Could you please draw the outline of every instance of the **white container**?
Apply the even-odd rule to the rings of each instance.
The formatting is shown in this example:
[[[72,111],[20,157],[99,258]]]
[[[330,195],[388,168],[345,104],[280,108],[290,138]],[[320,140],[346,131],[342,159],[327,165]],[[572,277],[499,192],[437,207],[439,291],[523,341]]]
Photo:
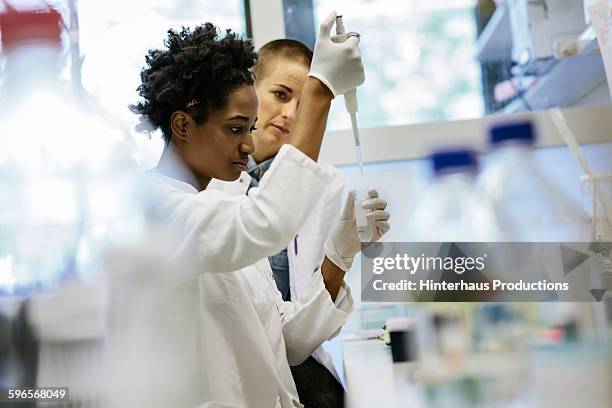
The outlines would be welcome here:
[[[528,122],[506,124],[493,127],[490,132],[492,150],[489,156],[489,161],[478,181],[479,189],[493,206],[499,224],[508,240],[518,242],[578,242],[589,241],[591,237],[589,222],[584,212],[552,184],[535,164],[532,158],[532,149],[535,138],[533,126]]]
[[[412,241],[433,242],[493,242],[499,240],[500,233],[492,209],[484,197],[478,195],[476,188],[477,162],[475,154],[469,150],[449,150],[435,153],[431,158],[434,171],[434,178],[431,186],[425,193],[414,212],[410,221],[409,236]]]
[[[361,242],[370,242],[373,235],[373,232],[370,225],[368,225],[366,214],[368,210],[367,210],[362,207],[362,202],[368,199],[368,190],[364,187],[360,187],[354,191],[355,204],[355,209],[356,225],[357,235]]]

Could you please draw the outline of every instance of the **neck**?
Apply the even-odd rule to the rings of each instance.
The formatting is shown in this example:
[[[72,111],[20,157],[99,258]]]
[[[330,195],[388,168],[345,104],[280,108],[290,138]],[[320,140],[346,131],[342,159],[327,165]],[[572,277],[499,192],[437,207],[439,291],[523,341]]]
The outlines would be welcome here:
[[[252,155],[252,156],[256,163],[262,163],[262,162],[275,156],[277,152],[271,152],[263,153],[263,152],[260,154],[256,154]]]
[[[161,174],[187,183],[191,185],[199,191],[204,191],[211,180],[209,177],[199,177],[192,172],[185,163],[173,142],[172,141],[164,146],[164,150],[157,165],[154,170]]]
[[[255,151],[252,156],[256,163],[260,163],[275,156],[278,153],[278,149],[271,148],[268,146],[263,145],[259,143],[256,137],[253,137],[255,149]]]

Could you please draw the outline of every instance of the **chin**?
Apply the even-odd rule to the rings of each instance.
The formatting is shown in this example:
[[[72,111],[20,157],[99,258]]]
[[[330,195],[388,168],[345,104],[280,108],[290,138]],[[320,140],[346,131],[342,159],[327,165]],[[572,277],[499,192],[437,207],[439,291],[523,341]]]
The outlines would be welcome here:
[[[279,146],[285,143],[288,138],[288,135],[283,134],[277,131],[270,131],[266,136],[265,140],[268,145],[279,145]]]
[[[242,172],[236,170],[236,171],[227,172],[229,173],[222,176],[216,177],[218,180],[229,182],[235,181],[239,179]]]

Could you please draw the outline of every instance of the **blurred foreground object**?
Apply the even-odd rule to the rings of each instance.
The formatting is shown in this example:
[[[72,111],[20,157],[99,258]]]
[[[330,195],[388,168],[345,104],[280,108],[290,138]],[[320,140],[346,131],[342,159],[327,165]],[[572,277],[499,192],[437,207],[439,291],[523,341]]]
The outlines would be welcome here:
[[[0,156],[0,293],[22,295],[50,288],[67,278],[90,279],[95,276],[99,254],[106,246],[131,240],[140,235],[140,222],[130,201],[128,179],[123,175],[132,166],[127,135],[110,127],[94,112],[84,109],[72,93],[69,85],[59,79],[62,52],[61,17],[55,10],[19,11],[9,9],[0,15],[2,48],[6,58],[6,67],[1,99],[3,103],[0,112],[0,135],[3,147]]]
[[[164,278],[167,270],[159,258],[164,252],[150,242],[159,237],[146,230],[141,200],[134,181],[137,153],[129,134],[117,127],[84,95],[77,94],[69,82],[60,79],[64,51],[61,15],[56,10],[16,10],[8,7],[0,15],[2,50],[6,63],[1,92],[0,124],[0,308],[0,386],[4,388],[30,386],[69,386],[70,406],[182,406],[178,394],[172,393],[172,402],[164,396],[174,389],[171,381],[188,381],[174,369],[176,346],[183,333],[178,327],[183,321],[175,318],[175,284]],[[161,308],[173,318],[174,326],[167,329],[169,319],[157,314]],[[139,387],[130,388],[138,377]]]

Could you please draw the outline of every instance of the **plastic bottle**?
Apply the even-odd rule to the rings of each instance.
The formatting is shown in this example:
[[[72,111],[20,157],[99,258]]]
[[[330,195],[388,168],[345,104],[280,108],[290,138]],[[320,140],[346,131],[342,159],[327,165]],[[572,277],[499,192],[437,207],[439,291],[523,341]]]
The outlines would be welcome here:
[[[101,116],[77,99],[69,82],[61,79],[63,49],[61,15],[53,9],[37,10],[17,10],[8,7],[0,16],[0,27],[6,63],[0,111],[0,137],[2,141],[0,152],[0,293],[25,295],[53,288],[66,279],[88,280],[94,277],[99,267],[99,257],[108,245],[132,240],[140,235],[140,223],[126,174],[135,169],[129,136],[107,124]]]
[[[38,383],[20,384],[0,372],[0,383],[13,386],[69,386],[71,403],[80,406],[193,406],[192,393],[186,392],[199,368],[190,363],[195,361],[185,344],[193,340],[193,321],[176,316],[187,316],[187,297],[175,287],[179,286],[165,261],[170,257],[155,242],[168,244],[163,231],[145,231],[144,216],[138,191],[130,176],[138,172],[136,153],[129,135],[113,126],[86,98],[77,98],[69,82],[61,80],[60,72],[63,52],[61,15],[55,10],[16,10],[8,7],[0,15],[2,49],[6,58],[6,73],[1,91],[0,126],[0,301],[6,294],[26,299],[25,325],[34,331],[36,342],[29,355],[41,363],[29,373]],[[153,366],[157,374],[149,375]]]
[[[365,187],[361,186],[354,191],[354,199],[356,222],[356,227],[357,235],[361,242],[369,242],[374,232],[368,224],[367,220],[366,215],[367,210],[362,207],[362,202],[368,198],[368,191]]]
[[[508,240],[522,242],[571,242],[588,241],[590,237],[587,221],[582,211],[551,183],[533,161],[532,152],[536,135],[531,122],[521,122],[494,126],[490,131],[491,152],[489,157],[490,161],[479,179],[479,188],[492,204],[497,218]]]
[[[589,242],[592,238],[591,227],[583,211],[555,186],[533,160],[533,147],[537,135],[531,122],[516,122],[494,126],[490,131],[491,152],[489,157],[490,161],[479,179],[479,188],[489,199],[509,242]],[[580,373],[579,378],[596,377],[595,373],[599,370],[598,360],[591,355],[575,352],[582,349],[597,350],[590,342],[591,335],[598,330],[595,320],[598,304],[585,302],[537,302],[541,338],[554,343],[565,339],[564,344],[549,346],[543,354],[538,348],[530,350],[530,371],[532,378],[534,403],[555,406],[574,406],[567,396],[574,395],[573,391],[559,398],[559,391],[573,387],[572,381],[564,381],[575,373]],[[538,270],[550,274],[554,280],[568,280],[571,288],[581,288],[586,291],[593,285],[588,275],[573,274],[566,276],[551,262],[544,262]],[[517,269],[516,273],[529,273],[523,277],[527,280],[542,254],[541,250],[525,246],[519,261],[514,263]],[[599,392],[595,387],[587,393],[593,396],[589,401],[590,406],[600,406],[607,396]],[[563,364],[551,365],[542,355],[554,362],[564,360]],[[529,267],[520,268],[520,262]],[[539,368],[551,366],[544,370]]]
[[[484,198],[478,195],[476,188],[476,179],[478,166],[476,155],[469,149],[439,151],[431,155],[431,159],[434,175],[434,179],[431,186],[425,193],[412,216],[409,230],[413,241],[448,242],[488,242],[498,240],[500,234],[492,210]]]

